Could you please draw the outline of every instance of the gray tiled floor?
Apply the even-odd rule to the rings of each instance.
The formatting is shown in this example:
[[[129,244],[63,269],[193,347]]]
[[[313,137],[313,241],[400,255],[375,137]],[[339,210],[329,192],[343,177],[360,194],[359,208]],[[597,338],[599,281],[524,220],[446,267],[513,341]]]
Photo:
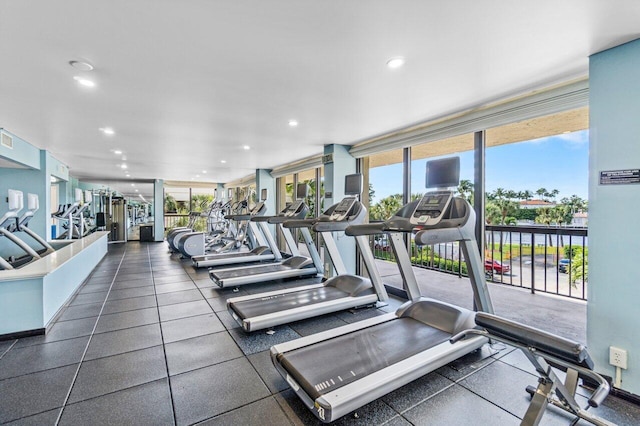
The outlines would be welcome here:
[[[271,365],[269,350],[271,345],[393,311],[402,301],[393,298],[385,308],[347,311],[277,327],[272,335],[262,332],[246,335],[226,311],[226,300],[231,297],[261,292],[261,288],[278,288],[301,285],[295,282],[274,282],[265,287],[258,285],[243,286],[238,292],[215,287],[204,270],[194,270],[188,263],[166,253],[166,244],[136,243],[110,246],[108,254],[63,311],[48,335],[0,342],[0,423],[46,425],[125,425],[184,425],[202,422],[206,425],[252,424],[299,425],[320,424]],[[334,422],[341,425],[370,425],[383,424],[394,426],[430,424],[499,425],[518,424],[529,402],[524,386],[535,384],[536,380],[523,357],[504,345],[494,345],[468,355],[374,401]],[[640,408],[611,396],[596,412],[603,417],[624,425],[640,424]],[[503,303],[509,298],[499,289],[494,290],[496,309],[502,314],[531,303],[531,295],[525,294],[515,303]],[[556,410],[548,410],[542,424],[568,424],[571,419]],[[443,293],[441,298],[454,297],[450,290],[464,282],[456,278],[443,289],[432,287],[424,290]],[[579,338],[582,332],[579,327],[562,332]]]

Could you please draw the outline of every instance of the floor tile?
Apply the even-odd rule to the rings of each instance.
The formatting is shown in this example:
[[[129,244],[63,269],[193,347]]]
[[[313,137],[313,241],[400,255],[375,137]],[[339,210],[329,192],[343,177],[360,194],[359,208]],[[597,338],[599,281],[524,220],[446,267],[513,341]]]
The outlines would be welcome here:
[[[176,415],[178,425],[190,424],[207,419],[269,396],[269,391],[244,357],[178,375],[171,378],[171,385],[173,393]]]
[[[171,343],[165,345],[166,357],[170,375],[174,375],[219,363],[243,356],[242,352],[227,332],[214,333]]]
[[[89,336],[93,330],[97,319],[96,317],[92,317],[59,322],[55,323],[48,332],[44,335],[33,336],[22,339],[19,339],[15,346],[16,348],[39,344],[47,343],[80,337]]]
[[[88,341],[90,337],[80,337],[80,338],[65,340],[57,342],[35,345],[19,348],[14,347],[0,359],[0,380],[73,364],[80,362]]]
[[[278,404],[272,397],[269,397],[250,404],[201,423],[200,426],[210,426],[245,425],[287,425],[291,423]]]
[[[61,407],[63,403],[78,366],[72,365],[0,381],[0,423],[6,422]]]
[[[98,334],[93,336],[86,354],[85,360],[89,360],[146,348],[163,344],[162,343],[159,323]]]
[[[187,282],[192,283],[191,278],[186,273],[175,275],[166,275],[161,272],[155,272],[154,275],[154,282],[156,286],[160,285],[171,284],[182,282]]]
[[[439,424],[454,425],[519,425],[520,419],[514,416],[458,385],[454,386],[438,394],[408,411],[403,414],[413,425],[435,425]]]
[[[116,300],[106,302],[104,307],[103,314],[108,314],[153,307],[157,307],[155,295],[135,298]]]
[[[112,289],[112,290],[129,288],[144,287],[154,284],[152,279],[144,279],[142,280],[120,281],[114,283]]]
[[[240,324],[233,318],[229,312],[225,311],[219,311],[221,312],[216,312],[216,316],[218,317],[228,331],[229,330],[239,328],[240,328]]]
[[[60,425],[88,425],[97,426],[102,425],[106,426],[115,425],[171,425],[173,421],[173,414],[168,379],[163,379],[133,387],[66,406],[61,417]]]
[[[483,347],[464,356],[436,370],[436,372],[448,378],[453,381],[456,381],[467,375],[472,373],[496,361],[491,355],[497,353],[488,345],[484,345]]]
[[[15,338],[14,340],[12,340],[0,341],[0,360],[2,357],[8,349],[12,347],[16,342]]]
[[[102,307],[102,303],[92,303],[94,304],[89,304],[73,306],[68,306],[63,312],[59,318],[57,322],[77,319],[95,317],[99,314]]]
[[[214,313],[209,314],[189,317],[161,323],[163,338],[165,344],[198,336],[220,332],[226,329]]]
[[[199,288],[206,288],[219,287],[209,278],[207,277],[202,279],[194,280],[194,284]]]
[[[61,408],[58,408],[41,413],[31,416],[25,417],[5,424],[11,426],[42,426],[55,425],[56,421],[61,410]]]
[[[153,275],[149,272],[145,272],[143,273],[128,273],[124,274],[118,273],[118,274],[115,281],[117,282],[122,281],[130,281],[134,280],[151,279]]]
[[[200,300],[203,300],[203,297],[199,290],[196,289],[190,290],[166,293],[157,295],[158,306],[189,302]]]
[[[124,299],[139,297],[150,296],[155,295],[155,291],[153,285],[148,286],[128,288],[121,289],[111,290],[107,299],[109,301]]]
[[[537,386],[537,377],[533,375],[511,367],[501,362],[494,362],[462,380],[458,382],[460,386],[470,390],[476,394],[497,405],[508,411],[514,415],[522,418],[528,408],[530,401],[529,394],[525,391],[526,387],[530,385]]]
[[[69,404],[153,381],[167,377],[163,348],[158,346],[150,348],[83,362],[69,399]]]
[[[250,355],[247,358],[256,370],[271,392],[273,394],[284,390],[290,387],[286,380],[281,376],[272,363],[269,350],[268,350]]]
[[[82,294],[97,293],[104,292],[109,290],[111,286],[111,283],[108,283],[104,284],[97,284],[85,285],[81,287],[78,291],[78,294]]]
[[[106,291],[102,292],[98,292],[85,294],[77,294],[73,299],[70,304],[72,306],[84,304],[95,303],[103,303],[107,295]]]
[[[180,282],[156,285],[156,294],[160,294],[178,291],[192,290],[196,288],[195,284],[191,281],[183,281],[185,282]]]
[[[229,332],[238,345],[246,355],[248,355],[266,350],[272,346],[281,343],[298,338],[301,336],[294,331],[288,326],[284,325],[272,328],[275,333],[268,335],[266,330],[261,330],[250,334],[246,333],[241,329],[232,329]]]
[[[451,386],[455,383],[437,373],[432,372],[400,388],[393,391],[382,397],[385,402],[398,412],[403,412],[427,399],[436,393],[442,391],[447,387]]]
[[[210,314],[212,310],[208,303],[202,299],[201,301],[197,301],[163,306],[159,307],[160,317],[161,321],[168,321],[181,318],[206,314]]]
[[[159,322],[157,308],[153,307],[154,308],[149,308],[112,314],[103,315],[99,318],[95,333],[101,333],[151,324]]]

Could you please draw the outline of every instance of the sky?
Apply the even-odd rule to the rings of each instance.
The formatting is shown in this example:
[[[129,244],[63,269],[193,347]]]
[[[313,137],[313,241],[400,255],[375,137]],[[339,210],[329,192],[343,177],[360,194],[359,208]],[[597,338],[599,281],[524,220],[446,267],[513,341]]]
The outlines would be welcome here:
[[[529,141],[487,148],[485,174],[486,188],[489,193],[499,187],[509,190],[520,191],[529,190],[533,192],[540,188],[545,188],[550,191],[554,189],[560,190],[556,200],[576,194],[586,200],[588,196],[588,129],[577,132],[547,137]],[[375,191],[374,203],[390,195],[402,192],[402,163],[370,169],[370,181]],[[426,159],[412,161],[412,193],[424,193],[425,169]],[[473,180],[473,151],[458,154],[461,160],[461,179]]]

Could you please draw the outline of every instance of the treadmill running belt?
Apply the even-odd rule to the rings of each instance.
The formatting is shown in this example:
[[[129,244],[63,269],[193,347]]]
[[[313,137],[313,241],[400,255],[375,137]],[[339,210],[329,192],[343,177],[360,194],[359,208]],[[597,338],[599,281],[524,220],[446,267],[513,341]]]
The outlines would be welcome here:
[[[312,345],[279,355],[278,360],[287,371],[312,399],[387,367],[446,341],[450,338],[450,334],[429,326],[412,318],[399,318]]]
[[[279,312],[304,306],[306,306],[346,297],[350,296],[347,293],[334,287],[320,287],[318,288],[308,289],[266,297],[264,298],[241,301],[232,304],[231,307],[241,319],[250,318],[275,312]]]
[[[210,275],[217,279],[226,279],[231,278],[257,275],[291,269],[289,266],[280,264],[274,264],[272,265],[266,265],[258,267],[244,268],[241,267],[232,269],[225,271],[219,271],[211,270]]]

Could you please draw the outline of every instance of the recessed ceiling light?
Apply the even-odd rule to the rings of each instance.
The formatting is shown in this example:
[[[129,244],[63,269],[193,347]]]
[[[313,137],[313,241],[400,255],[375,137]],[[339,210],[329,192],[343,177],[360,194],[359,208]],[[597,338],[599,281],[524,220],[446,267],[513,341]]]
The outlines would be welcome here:
[[[132,188],[134,185],[135,187],[135,183],[131,183]]]
[[[205,174],[208,172],[206,170],[202,170],[202,173]]]
[[[137,189],[135,189],[135,192],[139,192],[139,190]]]
[[[299,125],[297,124],[299,124],[297,120],[293,119],[292,119],[290,120],[289,120],[288,124],[290,125],[288,126],[295,127]]]
[[[123,163],[120,167],[123,169],[127,169],[127,165]]]
[[[91,80],[86,79],[79,76],[73,76],[74,80],[78,82],[79,84],[84,86],[87,87],[95,87],[96,83]]]
[[[226,160],[220,160],[221,163],[224,164],[226,163]]]
[[[243,148],[245,150],[250,150],[250,146],[246,145],[244,145]]]
[[[198,174],[197,173],[196,178],[199,178],[201,176]]]
[[[118,155],[122,154],[122,151],[120,150],[116,150],[115,149],[114,154]]]
[[[395,58],[390,58],[386,63],[389,68],[394,69],[401,67],[405,64],[405,59],[402,57],[393,57]]]
[[[112,128],[108,127],[104,127],[106,128],[99,128],[100,131],[107,135],[114,135],[115,133],[115,132]]]
[[[82,71],[91,71],[95,68],[91,64],[85,61],[71,60],[68,64],[75,68]]]

